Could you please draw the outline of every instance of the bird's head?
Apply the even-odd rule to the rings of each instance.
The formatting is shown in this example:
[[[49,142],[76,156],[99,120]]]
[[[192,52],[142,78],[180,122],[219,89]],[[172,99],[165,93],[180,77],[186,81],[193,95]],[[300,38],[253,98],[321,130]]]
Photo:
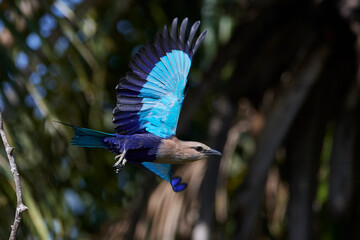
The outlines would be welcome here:
[[[206,159],[212,157],[218,157],[222,155],[220,152],[213,149],[202,143],[193,141],[181,141],[175,137],[163,140],[159,147],[158,153],[158,157],[157,161],[165,163],[176,163],[189,162],[196,161],[202,159]]]
[[[204,144],[199,142],[189,141],[179,141],[181,150],[185,156],[185,158],[189,159],[190,161],[194,161],[202,159],[205,159],[214,156],[219,156],[223,155],[220,152],[213,149]]]

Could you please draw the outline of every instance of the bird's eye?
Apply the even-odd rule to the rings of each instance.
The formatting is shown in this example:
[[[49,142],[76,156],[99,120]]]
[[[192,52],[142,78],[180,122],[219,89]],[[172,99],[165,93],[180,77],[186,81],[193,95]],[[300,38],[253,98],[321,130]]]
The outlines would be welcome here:
[[[196,151],[201,152],[203,151],[203,147],[199,146],[195,147],[195,149]]]

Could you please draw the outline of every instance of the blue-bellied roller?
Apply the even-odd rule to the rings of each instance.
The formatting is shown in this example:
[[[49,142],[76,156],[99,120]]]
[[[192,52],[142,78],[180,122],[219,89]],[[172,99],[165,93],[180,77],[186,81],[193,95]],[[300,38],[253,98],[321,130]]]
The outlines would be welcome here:
[[[116,154],[114,167],[116,167],[117,172],[124,167],[126,163],[136,164],[146,168],[170,183],[175,193],[184,190],[187,186],[180,177],[173,177],[171,168],[172,164],[177,164],[195,161],[212,156],[220,156],[221,153],[199,142],[179,140],[175,135],[181,107],[189,85],[187,78],[193,57],[205,37],[207,30],[203,31],[194,43],[195,36],[200,24],[199,20],[195,22],[187,35],[188,19],[183,19],[178,32],[178,19],[174,18],[170,32],[165,25],[163,30],[156,35],[154,43],[147,42],[133,58],[129,65],[131,69],[120,81],[116,88],[117,103],[113,111],[113,122],[117,133],[113,134],[72,126],[76,135],[72,139],[72,144],[77,146],[93,148],[105,148]]]

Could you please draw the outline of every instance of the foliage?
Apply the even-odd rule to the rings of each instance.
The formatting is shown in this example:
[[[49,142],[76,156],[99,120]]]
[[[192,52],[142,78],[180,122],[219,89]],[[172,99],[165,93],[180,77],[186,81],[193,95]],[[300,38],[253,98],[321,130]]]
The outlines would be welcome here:
[[[5,112],[5,127],[15,152],[22,183],[24,202],[29,210],[24,215],[18,238],[23,239],[86,239],[90,238],[119,239],[123,237],[155,239],[204,239],[208,236],[226,238],[254,239],[261,236],[265,239],[309,239],[311,235],[323,239],[334,239],[340,236],[359,236],[349,221],[360,221],[358,208],[354,202],[359,199],[354,190],[360,179],[352,174],[358,137],[358,92],[354,91],[358,60],[354,50],[356,30],[354,21],[356,15],[344,1],[337,5],[330,1],[230,1],[226,0],[180,1],[156,0],[152,1],[16,0],[0,0],[0,106]],[[128,166],[118,174],[113,172],[114,155],[101,149],[82,149],[69,145],[73,130],[54,121],[58,121],[113,133],[112,110],[115,104],[115,87],[119,80],[129,70],[128,63],[137,50],[165,24],[169,25],[174,17],[187,18],[191,21],[201,20],[201,28],[209,31],[203,45],[195,57],[190,74],[191,87],[184,104],[177,133],[182,139],[206,140],[212,147],[224,151],[221,162],[203,161],[178,168],[184,179],[189,179],[189,189],[182,195],[173,195],[169,187],[142,169]],[[8,239],[16,205],[13,180],[4,151],[0,152],[0,239]]]

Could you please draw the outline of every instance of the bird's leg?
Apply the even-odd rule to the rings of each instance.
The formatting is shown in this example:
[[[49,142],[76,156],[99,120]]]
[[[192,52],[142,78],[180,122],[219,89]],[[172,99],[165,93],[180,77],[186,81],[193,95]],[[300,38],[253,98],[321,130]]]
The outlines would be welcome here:
[[[116,156],[115,155],[115,160],[116,160],[118,161],[112,166],[116,168],[115,171],[117,173],[124,167],[127,161],[125,158],[126,151],[125,149],[122,153]],[[117,160],[118,158],[120,160]]]

